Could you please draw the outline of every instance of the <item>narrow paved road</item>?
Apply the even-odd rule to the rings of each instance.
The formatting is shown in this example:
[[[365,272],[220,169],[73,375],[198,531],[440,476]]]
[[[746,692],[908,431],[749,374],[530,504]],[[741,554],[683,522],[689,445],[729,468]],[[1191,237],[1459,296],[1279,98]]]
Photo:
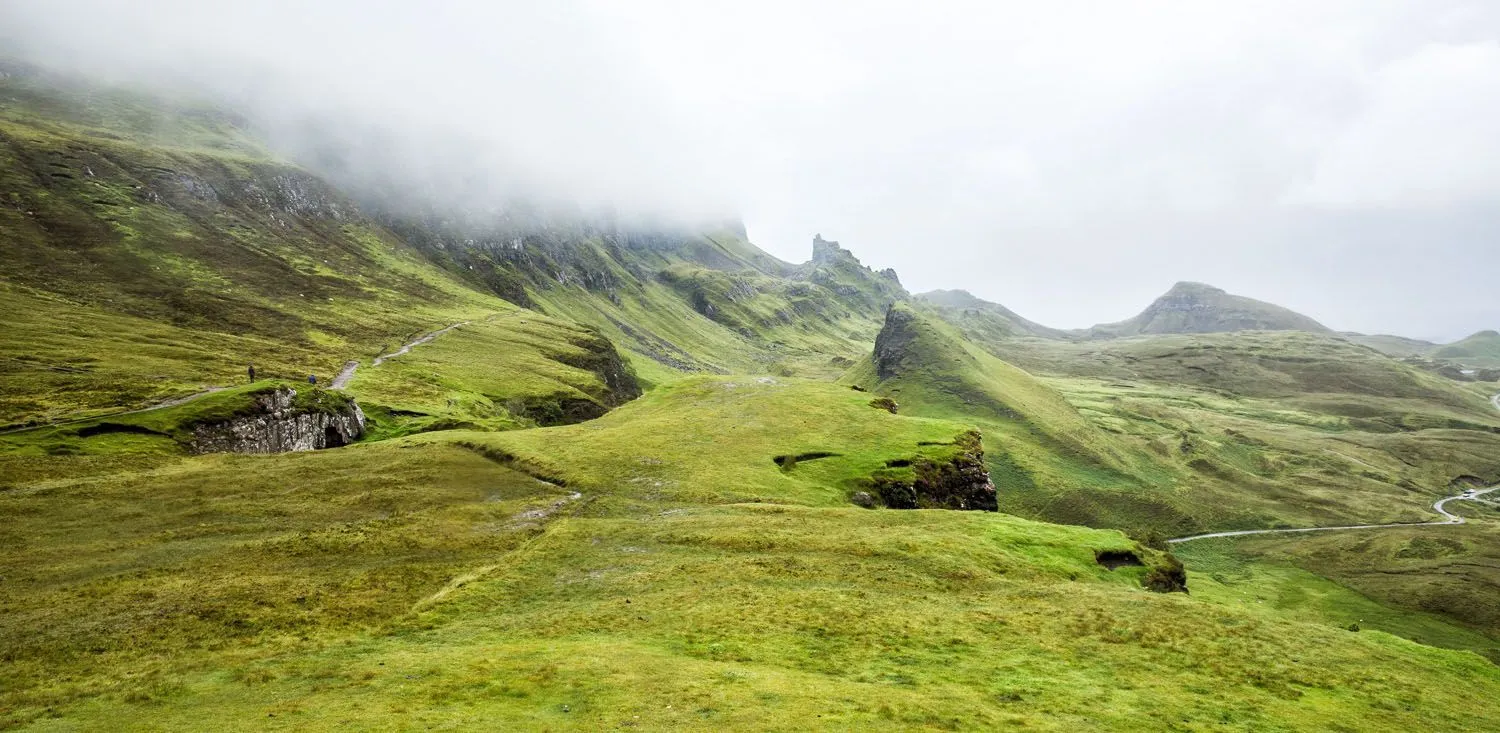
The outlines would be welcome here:
[[[1230,531],[1210,533],[1170,539],[1168,543],[1179,543],[1214,538],[1269,534],[1296,533],[1365,529],[1450,525],[1465,524],[1465,519],[1446,510],[1445,505],[1452,501],[1475,501],[1490,503],[1477,497],[1500,489],[1500,485],[1486,489],[1471,489],[1459,494],[1443,498],[1433,504],[1433,509],[1445,518],[1439,521],[1356,525],[1324,527]]]
[[[43,424],[17,427],[0,430],[0,435],[16,433],[45,428],[52,428],[146,412],[177,406],[191,402],[227,388],[226,387],[212,387],[200,392],[168,400],[144,407]],[[403,345],[397,351],[376,357],[372,364],[377,365],[388,359],[409,353],[413,347],[427,343],[441,335],[470,323],[465,321],[431,332]],[[347,385],[359,365],[359,361],[348,361],[330,385],[332,389],[342,389]]]

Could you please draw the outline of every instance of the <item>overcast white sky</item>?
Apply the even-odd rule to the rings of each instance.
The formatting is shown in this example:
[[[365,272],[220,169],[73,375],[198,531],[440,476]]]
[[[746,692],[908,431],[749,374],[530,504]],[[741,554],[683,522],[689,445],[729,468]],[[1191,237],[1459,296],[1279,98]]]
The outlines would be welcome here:
[[[1198,280],[1301,310],[1335,328],[1454,340],[1500,320],[1500,3],[1451,1],[1153,2],[774,2],[550,0],[546,2],[0,0],[0,42],[18,53],[101,72],[212,85],[283,121],[332,114],[400,133],[380,146],[412,151],[430,177],[449,173],[453,140],[494,179],[469,186],[478,198],[517,185],[631,207],[686,213],[738,212],[758,245],[790,261],[806,260],[814,232],[840,241],[873,267],[896,267],[909,289],[964,288],[1051,326],[1074,327],[1129,317],[1177,280]]]

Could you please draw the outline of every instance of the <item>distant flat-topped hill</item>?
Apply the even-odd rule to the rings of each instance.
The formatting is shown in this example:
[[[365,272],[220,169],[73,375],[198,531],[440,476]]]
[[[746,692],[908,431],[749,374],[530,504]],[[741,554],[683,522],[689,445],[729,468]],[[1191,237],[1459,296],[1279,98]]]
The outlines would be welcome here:
[[[1086,333],[1089,338],[1111,338],[1137,335],[1207,333],[1257,330],[1280,331],[1290,330],[1325,333],[1331,330],[1313,319],[1277,305],[1228,293],[1224,290],[1201,283],[1179,282],[1134,318],[1117,323],[1096,325]]]

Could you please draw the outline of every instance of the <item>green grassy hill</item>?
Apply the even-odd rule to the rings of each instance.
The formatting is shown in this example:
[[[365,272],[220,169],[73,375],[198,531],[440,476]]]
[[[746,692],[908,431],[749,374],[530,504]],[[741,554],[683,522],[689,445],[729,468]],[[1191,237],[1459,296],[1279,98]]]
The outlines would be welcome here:
[[[1434,357],[1460,363],[1467,366],[1493,368],[1500,367],[1500,332],[1492,330],[1485,330],[1472,335],[1460,341],[1440,347],[1431,353]]]

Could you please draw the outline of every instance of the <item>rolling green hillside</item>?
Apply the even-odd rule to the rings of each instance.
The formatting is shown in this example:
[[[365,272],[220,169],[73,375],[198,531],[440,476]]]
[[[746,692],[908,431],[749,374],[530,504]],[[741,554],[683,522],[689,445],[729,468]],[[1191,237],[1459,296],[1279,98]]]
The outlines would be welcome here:
[[[1477,730],[1492,725],[1489,701],[1500,689],[1500,629],[1492,609],[1494,510],[1470,503],[1470,524],[1172,546],[1164,538],[1210,530],[1430,521],[1435,498],[1500,478],[1500,417],[1485,386],[1443,378],[1346,340],[1287,310],[1185,283],[1136,319],[1086,335],[1051,330],[957,290],[910,298],[895,275],[816,235],[807,263],[783,263],[750,243],[739,224],[646,222],[532,210],[459,211],[366,189],[267,148],[235,113],[4,64],[0,82],[0,301],[8,314],[0,366],[0,727],[30,730],[606,729]],[[272,434],[317,440],[261,456],[224,452]]]
[[[627,723],[647,727],[947,726],[1134,729],[1173,721],[1242,729],[1321,728],[1346,719],[1457,730],[1484,724],[1483,693],[1500,684],[1500,672],[1474,655],[1425,647],[1376,631],[1348,632],[1343,618],[1144,592],[1145,568],[1108,569],[1095,561],[1105,553],[1129,553],[1155,564],[1157,555],[1116,533],[1040,524],[989,513],[869,510],[848,506],[844,481],[965,429],[956,423],[891,415],[846,386],[701,377],[654,393],[596,421],[575,426],[494,433],[435,433],[325,452],[261,457],[203,456],[74,477],[68,456],[40,459],[54,476],[0,496],[0,510],[14,518],[47,514],[49,523],[9,522],[5,576],[26,590],[8,597],[0,638],[12,674],[2,703],[9,722],[37,726],[149,719],[154,727],[313,728],[383,725],[480,726],[484,721],[586,728]],[[782,471],[771,457],[812,448],[841,454]],[[697,441],[670,440],[665,424]]]

